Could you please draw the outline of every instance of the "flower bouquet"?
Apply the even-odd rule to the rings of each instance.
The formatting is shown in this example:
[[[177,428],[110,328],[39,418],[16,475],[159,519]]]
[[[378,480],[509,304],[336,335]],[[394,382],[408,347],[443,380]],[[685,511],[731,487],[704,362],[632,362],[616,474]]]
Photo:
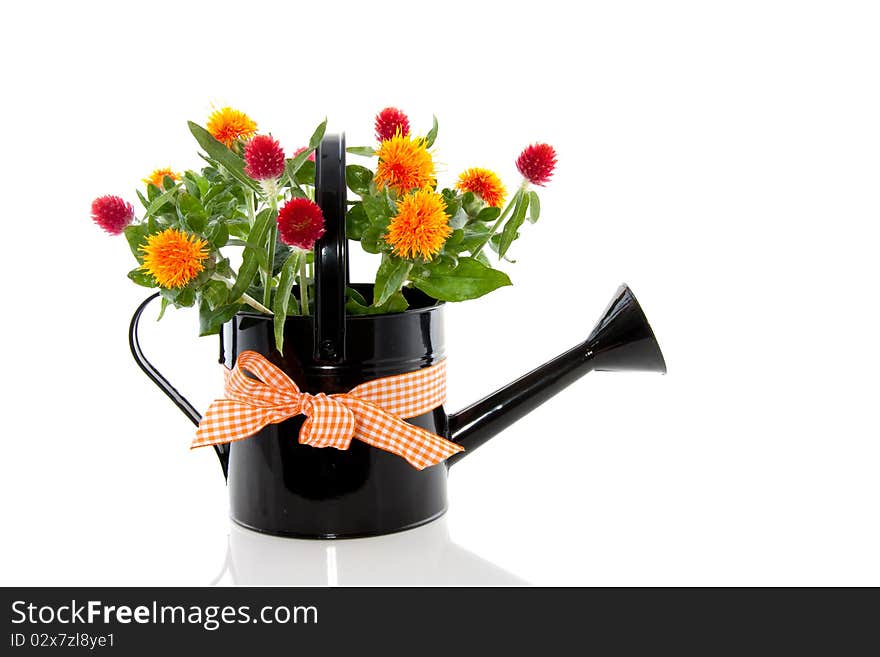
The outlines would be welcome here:
[[[271,135],[258,134],[257,124],[244,113],[227,107],[214,111],[204,127],[190,121],[189,128],[201,149],[205,167],[178,173],[170,168],[157,169],[144,180],[145,188],[136,192],[144,211],[137,217],[132,204],[117,196],[101,196],[91,204],[92,219],[109,234],[124,234],[138,265],[127,274],[135,284],[160,290],[162,317],[167,307],[199,307],[199,335],[217,334],[221,326],[243,309],[274,316],[276,349],[282,351],[286,316],[310,314],[314,306],[314,246],[324,233],[324,216],[315,201],[315,152],[325,132],[326,120],[315,129],[307,145],[288,153]],[[408,117],[396,108],[385,108],[375,118],[376,145],[348,148],[346,152],[365,158],[372,166],[353,164],[346,166],[346,184],[357,198],[347,202],[346,237],[359,242],[366,252],[380,256],[371,299],[349,287],[345,311],[355,316],[402,312],[409,306],[402,289],[412,286],[438,301],[462,301],[479,297],[511,283],[508,275],[492,266],[490,255],[504,261],[526,220],[538,221],[541,201],[531,185],[542,186],[551,178],[557,161],[553,147],[539,143],[524,148],[515,163],[523,178],[511,195],[493,171],[475,166],[462,172],[451,187],[439,187],[432,149],[438,134],[437,118],[425,136],[413,136]],[[238,249],[234,263],[223,250]]]
[[[287,156],[281,145],[242,113],[225,107],[213,113],[204,127],[189,123],[206,165],[199,171],[155,170],[138,195],[145,211],[136,221],[132,205],[113,195],[97,199],[92,206],[93,219],[110,233],[125,235],[138,265],[128,275],[135,283],[160,290],[138,306],[128,330],[132,355],[143,371],[197,427],[191,448],[213,447],[228,483],[231,518],[246,527],[282,536],[333,538],[378,535],[415,527],[439,517],[447,509],[446,480],[447,469],[571,383],[594,369],[665,372],[665,362],[646,318],[630,289],[622,285],[592,332],[581,343],[456,413],[446,413],[446,365],[442,302],[474,299],[511,282],[492,262],[505,260],[526,221],[538,220],[541,202],[533,188],[549,181],[556,165],[555,150],[545,143],[526,147],[515,162],[523,178],[511,195],[493,171],[475,167],[464,170],[450,187],[440,187],[432,149],[437,136],[437,119],[424,136],[413,136],[407,116],[391,107],[376,116],[376,144],[345,149],[342,135],[325,135],[325,122],[319,125],[306,145]],[[158,296],[163,308],[199,306],[201,335],[220,332],[224,393],[200,414],[145,357],[137,335],[142,311]],[[346,282],[349,239],[379,260],[373,286]],[[371,166],[347,163],[346,153],[367,159]]]

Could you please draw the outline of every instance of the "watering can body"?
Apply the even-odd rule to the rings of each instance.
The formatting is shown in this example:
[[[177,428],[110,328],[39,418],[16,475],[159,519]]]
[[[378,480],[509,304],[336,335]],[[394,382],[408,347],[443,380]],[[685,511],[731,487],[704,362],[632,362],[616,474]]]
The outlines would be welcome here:
[[[442,406],[407,421],[465,447],[442,463],[418,471],[401,457],[353,440],[347,450],[301,445],[297,439],[304,415],[266,426],[248,439],[214,447],[228,483],[231,519],[245,527],[273,535],[312,538],[352,538],[392,533],[427,523],[443,514],[447,506],[446,486],[448,469],[498,433],[591,370],[634,370],[666,373],[666,365],[650,326],[630,289],[622,285],[586,340],[460,412],[448,415]],[[286,373],[304,393],[345,393],[364,382],[427,368],[445,358],[443,315],[444,305],[414,289],[404,289],[410,309],[394,314],[352,316],[345,313],[346,287],[354,288],[366,299],[372,299],[372,285],[349,284],[344,220],[346,207],[344,138],[329,134],[318,148],[316,168],[316,200],[324,213],[327,230],[315,249],[315,313],[308,316],[289,316],[285,321],[283,354],[275,349],[272,316],[241,312],[223,327],[220,362],[231,368],[241,352],[256,351]],[[202,416],[146,358],[138,341],[138,324],[145,308],[158,294],[147,299],[136,311],[129,329],[130,350],[139,366],[194,424],[198,424]]]
[[[447,464],[441,463],[419,471],[400,457],[355,440],[346,451],[299,444],[297,437],[305,416],[300,415],[262,429],[257,436],[228,445],[228,481],[231,517],[241,525],[271,534],[307,537],[355,537],[389,533],[417,526],[436,518],[446,510]],[[240,314],[223,328],[223,359],[230,368],[241,351],[257,351],[282,370],[306,393],[346,393],[359,384],[383,377],[407,373],[437,363],[445,357],[443,331],[443,306],[415,291],[410,295],[411,308],[404,313],[347,317],[344,362],[328,364],[315,356],[314,318],[310,316],[289,317],[286,323],[283,355],[274,349],[273,318],[256,314]],[[441,406],[407,421],[444,437],[448,433],[447,415]],[[370,298],[370,286],[357,286],[360,292]]]

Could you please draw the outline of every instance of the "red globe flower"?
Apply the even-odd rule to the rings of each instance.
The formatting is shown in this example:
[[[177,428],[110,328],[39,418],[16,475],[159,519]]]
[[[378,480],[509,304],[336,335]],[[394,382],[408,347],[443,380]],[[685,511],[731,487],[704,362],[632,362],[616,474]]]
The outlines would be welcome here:
[[[392,107],[387,107],[380,112],[376,117],[375,122],[375,133],[379,143],[392,138],[399,133],[403,137],[409,136],[410,130],[409,118],[399,109]]]
[[[134,210],[131,204],[117,196],[107,195],[95,199],[91,206],[91,215],[96,224],[108,233],[118,236],[130,224],[134,217]]]
[[[247,142],[244,151],[244,158],[246,163],[245,174],[256,180],[262,180],[278,178],[284,172],[285,160],[284,153],[278,142],[270,136],[258,135]]]
[[[529,146],[524,149],[516,161],[517,170],[531,183],[542,186],[548,182],[554,171],[557,162],[556,153],[553,147],[545,143],[537,143]]]
[[[303,146],[297,149],[293,154],[294,158],[307,149],[307,147]],[[313,150],[307,158],[307,161],[315,162],[315,154]]]
[[[312,249],[315,243],[325,232],[323,214],[319,206],[311,200],[304,198],[294,198],[285,203],[278,213],[277,222],[280,239],[286,244],[306,250]]]

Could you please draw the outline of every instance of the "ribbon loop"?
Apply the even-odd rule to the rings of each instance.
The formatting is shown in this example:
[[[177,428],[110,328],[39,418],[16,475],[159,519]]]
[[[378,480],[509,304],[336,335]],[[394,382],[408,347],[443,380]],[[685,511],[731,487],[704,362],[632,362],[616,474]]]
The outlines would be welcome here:
[[[353,438],[402,457],[419,470],[437,464],[464,448],[424,429],[407,423],[405,419],[429,412],[445,402],[445,361],[410,373],[377,379],[360,385],[346,394],[302,393],[294,381],[258,353],[247,351],[240,354],[233,370],[226,370],[225,398],[212,403],[199,425],[192,448],[237,441],[250,437],[269,424],[275,424],[302,413],[306,418],[299,432],[299,443],[318,448],[329,447],[347,451]]]

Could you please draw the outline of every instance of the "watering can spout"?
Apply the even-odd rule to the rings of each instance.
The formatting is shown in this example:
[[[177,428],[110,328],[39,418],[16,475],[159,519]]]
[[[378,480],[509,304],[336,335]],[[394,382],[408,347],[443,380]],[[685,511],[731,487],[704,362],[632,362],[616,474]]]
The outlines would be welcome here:
[[[590,371],[638,371],[666,373],[666,364],[654,334],[640,306],[628,286],[621,285],[602,317],[585,341],[483,399],[451,416],[449,420],[449,435],[451,440],[463,446],[465,450],[454,455],[446,461],[450,466]]]

